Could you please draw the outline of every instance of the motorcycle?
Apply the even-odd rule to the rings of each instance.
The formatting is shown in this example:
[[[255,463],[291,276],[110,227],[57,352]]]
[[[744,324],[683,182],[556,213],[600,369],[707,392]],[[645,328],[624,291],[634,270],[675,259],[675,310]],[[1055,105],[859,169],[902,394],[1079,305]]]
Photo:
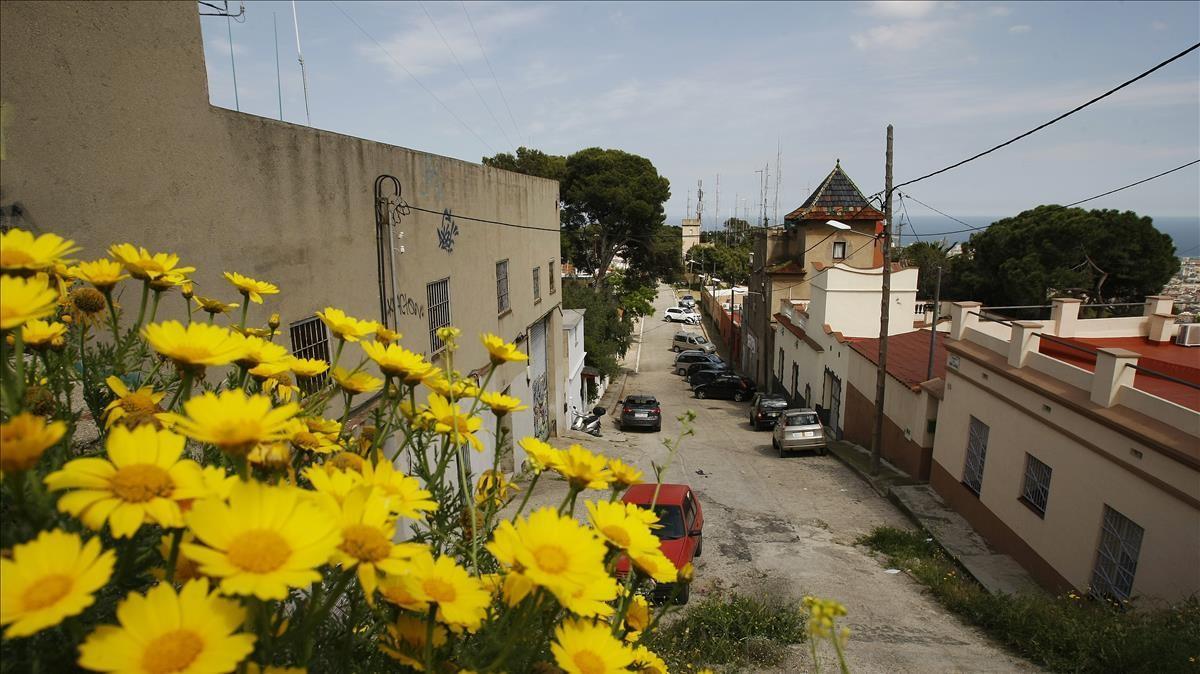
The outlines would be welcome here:
[[[582,415],[578,413],[578,408],[572,406],[572,410],[574,414],[574,420],[571,426],[572,430],[585,432],[596,437],[601,437],[601,426],[600,419],[606,412],[604,408],[598,406],[593,409],[591,415]]]

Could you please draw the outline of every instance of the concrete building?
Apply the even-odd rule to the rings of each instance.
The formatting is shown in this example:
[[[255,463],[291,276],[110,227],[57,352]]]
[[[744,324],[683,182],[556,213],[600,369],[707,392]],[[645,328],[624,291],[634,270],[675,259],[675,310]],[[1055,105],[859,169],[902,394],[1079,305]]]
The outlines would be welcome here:
[[[808,300],[813,294],[812,283],[822,269],[835,265],[845,265],[850,268],[865,269],[882,266],[882,251],[876,237],[881,230],[884,214],[871,205],[840,166],[840,160],[818,187],[801,206],[786,215],[783,228],[755,230],[753,252],[745,313],[746,334],[743,344],[742,360],[747,375],[753,377],[762,390],[774,386],[770,376],[774,353],[773,336],[777,329],[773,316],[781,300]],[[828,224],[830,220],[840,223],[838,227]]]
[[[157,251],[171,251],[199,269],[196,280],[202,294],[235,299],[220,273],[234,271],[276,283],[282,290],[265,307],[282,315],[286,342],[297,352],[328,358],[329,339],[313,312],[332,305],[404,332],[404,344],[446,365],[448,355],[433,331],[448,323],[463,329],[462,347],[453,354],[453,367],[464,373],[481,373],[489,358],[475,335],[487,331],[519,343],[531,355],[529,365],[507,363],[490,384],[524,399],[531,409],[511,416],[513,434],[547,436],[564,422],[558,340],[562,339],[558,266],[559,257],[558,183],[426,153],[214,107],[210,104],[197,5],[172,2],[0,3],[0,88],[3,92],[4,118],[0,208],[22,214],[17,226],[59,233],[84,247],[80,257],[101,257],[110,243],[127,241]],[[160,317],[181,316],[183,304],[179,299],[164,301]],[[492,465],[491,435],[488,452],[472,455],[478,466]],[[503,459],[505,467],[521,464],[520,455]]]
[[[701,220],[698,218],[684,218],[681,222],[680,233],[681,231],[681,259],[686,260],[688,252],[692,247],[700,243],[700,238]]]
[[[787,395],[796,405],[815,408],[836,437],[841,438],[846,426],[852,424],[847,407],[847,386],[853,341],[879,336],[879,312],[882,287],[882,268],[858,269],[845,264],[826,266],[815,263],[816,273],[810,278],[812,293],[811,300],[781,299],[778,313],[773,316],[775,327],[772,342],[775,348],[770,373],[776,392]],[[891,280],[891,295],[893,303],[889,319],[889,336],[912,331],[917,309],[916,291],[918,270],[895,265]],[[873,399],[873,386],[869,390]]]
[[[586,410],[589,400],[586,381],[583,374],[586,353],[584,345],[584,316],[587,309],[564,309],[562,325],[563,335],[562,343],[563,347],[564,399],[566,418],[569,422],[572,418],[572,412],[583,414]]]
[[[1141,317],[1080,320],[1078,300],[1055,299],[1050,321],[981,321],[979,303],[955,302],[947,350],[944,396],[939,405],[930,476],[930,485],[996,548],[1017,560],[1042,584],[1054,590],[1088,591],[1115,599],[1176,600],[1200,593],[1200,351],[1170,343],[1177,330],[1168,297],[1150,297]]]

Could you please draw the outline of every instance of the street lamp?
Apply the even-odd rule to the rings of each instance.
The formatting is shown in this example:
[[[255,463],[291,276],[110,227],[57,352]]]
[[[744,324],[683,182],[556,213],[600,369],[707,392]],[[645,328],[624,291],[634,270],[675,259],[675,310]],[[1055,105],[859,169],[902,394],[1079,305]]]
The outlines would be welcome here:
[[[850,225],[844,223],[836,220],[830,220],[826,221],[826,224],[840,230],[848,230],[852,229]]]

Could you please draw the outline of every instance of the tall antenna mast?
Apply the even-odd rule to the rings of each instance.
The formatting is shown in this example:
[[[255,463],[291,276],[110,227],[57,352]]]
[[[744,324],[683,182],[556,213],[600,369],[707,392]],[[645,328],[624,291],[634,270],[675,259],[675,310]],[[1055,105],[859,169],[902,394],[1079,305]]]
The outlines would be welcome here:
[[[278,40],[277,21],[277,12],[272,12],[276,66],[277,84],[277,89],[279,112],[279,119],[283,121],[283,112],[281,86],[280,64]]]
[[[703,182],[702,180],[698,180],[697,200],[696,211],[696,217],[702,229],[703,224],[702,220],[703,204],[703,197],[704,193],[702,188]]]
[[[780,221],[779,218],[779,197],[781,182],[781,163],[782,151],[781,138],[777,142],[777,152],[776,171],[774,191],[774,206],[773,221],[778,225]]]
[[[292,4],[296,41],[297,45],[298,61],[301,69],[303,90],[307,125],[311,126],[311,119],[309,107],[307,82],[306,71],[304,61],[302,54],[298,23],[298,17],[295,0],[292,0]]]
[[[235,97],[235,109],[240,112],[240,105],[238,93],[236,70],[236,63],[234,53],[234,47],[232,39],[231,21],[231,17],[228,13],[228,4],[226,4],[226,12],[225,17],[227,20],[227,30],[230,49],[231,64],[232,72],[233,86]]]
[[[691,208],[691,194],[690,189],[687,192],[686,217],[690,220],[692,211]]]
[[[716,196],[715,213],[717,222],[715,223],[718,225],[722,224],[720,223],[721,218],[719,197],[720,193],[719,184],[720,186],[719,174],[717,174],[716,179]]]

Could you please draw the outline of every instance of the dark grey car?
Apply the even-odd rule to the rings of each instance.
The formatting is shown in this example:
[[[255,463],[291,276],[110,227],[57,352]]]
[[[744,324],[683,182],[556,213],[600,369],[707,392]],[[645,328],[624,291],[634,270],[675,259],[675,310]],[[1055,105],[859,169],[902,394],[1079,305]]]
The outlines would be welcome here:
[[[618,401],[621,406],[621,413],[618,419],[620,430],[626,430],[632,428],[646,428],[656,431],[660,431],[662,418],[660,404],[654,396],[646,395],[629,395],[622,401]]]

